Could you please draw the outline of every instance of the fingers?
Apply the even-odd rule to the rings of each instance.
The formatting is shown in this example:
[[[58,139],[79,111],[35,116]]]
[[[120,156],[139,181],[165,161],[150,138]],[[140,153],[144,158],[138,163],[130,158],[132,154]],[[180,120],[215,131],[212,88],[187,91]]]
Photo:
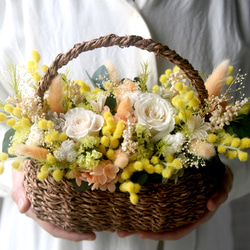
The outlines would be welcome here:
[[[84,234],[76,232],[69,232],[62,229],[48,222],[43,221],[37,218],[32,209],[29,209],[26,215],[30,217],[34,220],[46,231],[53,236],[57,238],[61,238],[72,241],[79,241],[86,240],[91,241],[96,239],[96,235],[93,233],[86,233]]]
[[[26,196],[25,195],[25,191],[23,183],[24,177],[24,175],[22,171],[21,172],[13,169],[12,172],[12,185],[11,196],[14,201],[17,205],[20,213],[24,213],[27,212],[30,207],[30,203]]]
[[[228,193],[226,192],[224,191],[226,190],[220,190],[222,191],[217,191],[216,193],[211,196],[207,203],[207,207],[209,211],[216,211],[219,207],[220,206],[226,201],[228,197]]]
[[[220,205],[221,205],[228,199],[228,195],[231,189],[232,189],[233,179],[233,175],[231,169],[227,166],[225,166],[226,170],[225,169],[224,177],[222,181],[222,185],[220,189],[215,192],[210,198],[207,203],[207,207],[209,211],[216,211]]]

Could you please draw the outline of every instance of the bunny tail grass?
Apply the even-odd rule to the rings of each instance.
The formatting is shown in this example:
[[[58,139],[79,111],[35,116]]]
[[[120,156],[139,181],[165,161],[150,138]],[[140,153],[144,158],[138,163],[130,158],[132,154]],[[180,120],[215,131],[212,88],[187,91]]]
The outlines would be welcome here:
[[[15,149],[17,154],[23,155],[37,160],[46,160],[47,154],[50,152],[47,149],[35,146],[30,145],[20,144]]]
[[[62,96],[63,95],[62,90],[63,85],[62,84],[62,80],[60,75],[57,75],[52,81],[51,85],[49,89],[49,99],[50,107],[51,111],[55,112],[58,114],[63,113]]]
[[[225,60],[217,66],[209,77],[205,83],[205,86],[208,92],[209,97],[214,96],[220,96],[222,92],[223,87],[225,83],[226,78],[229,66],[229,60]]]

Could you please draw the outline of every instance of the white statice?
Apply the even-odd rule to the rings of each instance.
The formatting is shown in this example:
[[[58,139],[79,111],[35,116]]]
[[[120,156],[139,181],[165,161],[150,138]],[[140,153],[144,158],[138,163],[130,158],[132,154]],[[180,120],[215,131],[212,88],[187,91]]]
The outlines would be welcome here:
[[[142,93],[139,97],[134,106],[135,110],[135,115],[138,123],[146,126],[150,131],[155,141],[159,140],[163,137],[167,135],[173,130],[175,125],[175,121],[174,117],[176,113],[176,111],[172,105],[168,100],[162,98],[158,94],[154,93]]]
[[[38,146],[42,145],[44,142],[44,131],[38,127],[38,126],[36,123],[31,126],[29,136],[26,142],[27,145]]]
[[[75,151],[74,146],[75,145],[74,141],[67,139],[69,140],[65,140],[67,141],[62,142],[61,147],[54,151],[54,156],[60,161],[66,160],[68,162],[73,162],[75,161],[77,156],[77,152]]]
[[[166,153],[171,154],[177,153],[180,152],[186,139],[184,135],[181,133],[179,132],[175,134],[170,134],[164,137],[163,140],[166,141],[169,146]]]
[[[187,124],[189,130],[191,134],[189,136],[191,140],[198,139],[198,140],[205,139],[207,136],[207,131],[211,129],[210,124],[207,122],[204,121],[206,120],[199,115],[192,115],[188,121]]]

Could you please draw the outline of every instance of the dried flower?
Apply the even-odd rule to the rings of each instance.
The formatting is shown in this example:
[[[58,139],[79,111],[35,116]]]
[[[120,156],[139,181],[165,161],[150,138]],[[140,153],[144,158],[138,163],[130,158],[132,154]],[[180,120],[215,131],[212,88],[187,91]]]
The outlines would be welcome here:
[[[205,106],[202,110],[195,91],[184,73],[177,66],[172,70],[168,68],[160,78],[161,86],[155,86],[147,91],[148,68],[145,63],[143,71],[134,81],[126,78],[120,81],[117,72],[112,63],[107,64],[110,80],[107,75],[98,77],[98,83],[103,89],[96,88],[92,90],[83,80],[68,80],[68,74],[63,74],[54,78],[50,87],[44,94],[43,100],[34,94],[41,77],[38,67],[40,56],[36,50],[26,67],[11,67],[14,72],[11,76],[15,96],[7,99],[6,104],[0,103],[4,113],[0,113],[0,122],[4,122],[11,127],[9,134],[10,147],[8,152],[17,156],[13,164],[14,168],[21,169],[22,161],[28,157],[36,159],[42,166],[37,176],[41,182],[50,175],[57,181],[67,178],[74,179],[77,185],[83,187],[82,182],[86,182],[93,190],[99,189],[105,191],[114,192],[117,188],[121,191],[129,193],[130,201],[134,204],[139,202],[141,185],[135,182],[141,183],[151,175],[164,183],[170,179],[176,183],[188,167],[198,167],[203,166],[217,154],[223,154],[230,159],[237,158],[241,161],[247,161],[249,154],[244,150],[250,147],[250,139],[247,132],[248,116],[250,105],[243,93],[241,99],[229,104],[231,87],[234,83],[240,86],[235,90],[241,93],[244,75],[237,75],[235,79],[228,75],[231,70],[228,60],[218,66],[205,83],[209,93],[209,98],[204,100]],[[3,172],[3,165],[8,158],[8,154],[0,154],[0,173]],[[223,95],[222,88],[225,83],[229,84]],[[232,126],[238,123],[242,126]],[[26,83],[27,89],[22,88]]]

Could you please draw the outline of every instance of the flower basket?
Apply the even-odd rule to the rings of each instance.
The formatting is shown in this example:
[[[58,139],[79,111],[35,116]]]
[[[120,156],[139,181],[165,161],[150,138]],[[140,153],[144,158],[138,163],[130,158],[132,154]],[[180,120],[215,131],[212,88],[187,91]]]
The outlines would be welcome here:
[[[207,202],[213,193],[221,187],[225,169],[217,154],[222,154],[231,159],[237,157],[242,161],[247,161],[248,155],[243,149],[250,147],[250,136],[246,129],[250,121],[248,114],[249,106],[247,99],[228,106],[228,95],[214,98],[199,72],[193,69],[191,64],[165,45],[137,36],[120,37],[113,34],[77,44],[65,54],[59,54],[48,68],[39,82],[34,99],[16,98],[9,99],[16,106],[5,105],[3,109],[11,118],[5,123],[13,128],[4,137],[11,140],[3,144],[5,149],[11,141],[13,147],[0,155],[0,162],[7,160],[7,154],[21,156],[24,175],[24,184],[27,196],[31,203],[33,211],[39,219],[49,222],[68,231],[84,232],[116,230],[133,232],[144,231],[161,232],[172,231],[197,221],[207,212]],[[171,89],[157,87],[148,91],[146,85],[147,74],[145,70],[143,77],[133,80],[123,80],[115,85],[112,81],[108,81],[94,92],[87,90],[80,94],[74,91],[81,88],[73,84],[73,97],[63,97],[60,93],[62,89],[53,90],[54,83],[58,84],[58,70],[83,52],[109,46],[117,46],[124,48],[132,46],[151,52],[177,66],[181,73],[182,80],[189,79],[190,87],[177,81]],[[87,132],[73,130],[85,116],[89,118]],[[133,104],[130,97],[118,98],[130,89],[138,94]],[[229,66],[224,64],[215,73],[224,79]],[[158,120],[151,122],[148,109],[161,120],[162,112],[164,116],[163,122],[158,127]],[[72,83],[62,76],[67,94],[71,94],[68,85]],[[6,120],[6,114],[0,114],[0,121]],[[238,76],[235,83],[241,82],[244,77]],[[211,82],[221,81],[216,75]],[[127,109],[121,108],[122,102],[126,102]],[[76,117],[75,125],[70,124],[71,120]],[[19,163],[14,163],[13,168],[19,168]],[[147,98],[152,98],[151,103],[147,104]],[[31,71],[33,79],[36,75]],[[76,96],[77,100],[72,101]]]
[[[64,180],[57,182],[51,176],[42,182],[37,179],[37,165],[31,160],[27,160],[24,165],[26,194],[32,203],[32,207],[38,218],[49,222],[69,231],[88,232],[93,231],[118,230],[134,232],[139,231],[148,231],[159,232],[170,231],[194,222],[200,218],[207,211],[206,204],[208,199],[219,186],[223,176],[224,168],[223,164],[219,164],[216,168],[203,169],[202,171],[193,167],[184,172],[184,176],[178,179],[178,183],[171,182],[162,184],[149,183],[140,190],[140,202],[135,205],[131,204],[128,193],[124,193],[119,191],[111,192],[98,190],[78,192],[70,181]],[[199,98],[202,104],[207,96],[203,81],[187,60],[181,58],[176,52],[171,50],[167,47],[148,39],[143,39],[137,36],[119,37],[112,35],[75,45],[70,51],[63,55],[58,55],[43,78],[37,91],[38,95],[43,96],[45,90],[47,90],[52,78],[57,74],[57,70],[84,51],[92,50],[97,48],[106,47],[117,45],[122,48],[132,46],[153,52],[158,56],[168,60],[182,69],[189,78],[197,91]]]

